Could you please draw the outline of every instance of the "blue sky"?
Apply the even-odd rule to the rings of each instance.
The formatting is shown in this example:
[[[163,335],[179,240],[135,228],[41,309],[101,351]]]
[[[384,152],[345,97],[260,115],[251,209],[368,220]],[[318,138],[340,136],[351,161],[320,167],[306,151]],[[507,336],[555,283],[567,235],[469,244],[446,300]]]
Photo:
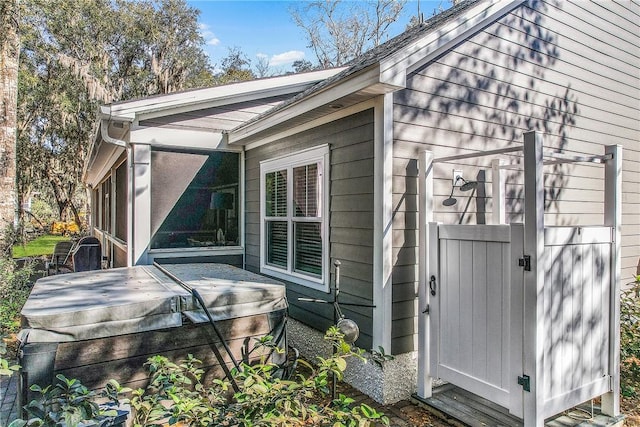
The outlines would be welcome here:
[[[272,69],[289,71],[294,60],[303,59],[316,63],[316,59],[311,50],[307,48],[307,42],[301,29],[294,24],[289,13],[290,7],[300,4],[303,0],[293,1],[205,0],[186,0],[189,5],[201,11],[199,22],[202,34],[207,42],[206,49],[213,65],[218,64],[227,54],[230,47],[238,47],[247,54],[254,66],[260,55],[266,55],[270,62]],[[417,14],[418,0],[409,0],[405,6],[402,16],[390,29],[389,36],[395,36],[403,31],[411,16]],[[439,6],[449,7],[450,1],[434,1],[420,0],[420,8],[426,20],[431,15],[433,10]]]

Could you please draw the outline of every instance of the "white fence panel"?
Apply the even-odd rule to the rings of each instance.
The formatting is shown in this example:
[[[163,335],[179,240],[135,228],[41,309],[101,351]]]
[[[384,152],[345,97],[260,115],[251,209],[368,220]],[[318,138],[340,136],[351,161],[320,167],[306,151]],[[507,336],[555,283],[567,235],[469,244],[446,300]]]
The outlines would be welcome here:
[[[567,227],[545,228],[545,284],[543,297],[545,327],[547,338],[544,344],[544,414],[552,415],[587,399],[607,392],[610,387],[609,356],[610,334],[610,264],[612,231],[610,227],[591,227],[587,228]]]

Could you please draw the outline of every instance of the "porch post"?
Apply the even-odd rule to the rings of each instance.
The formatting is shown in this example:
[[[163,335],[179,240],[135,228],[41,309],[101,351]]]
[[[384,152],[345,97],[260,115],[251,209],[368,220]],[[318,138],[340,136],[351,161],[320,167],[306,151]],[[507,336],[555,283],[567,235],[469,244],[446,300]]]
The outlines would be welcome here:
[[[605,146],[605,153],[614,156],[605,163],[605,188],[604,225],[612,227],[612,238],[610,274],[610,325],[609,332],[610,336],[609,349],[609,371],[612,378],[612,390],[602,396],[602,412],[610,416],[616,416],[620,414],[620,322],[620,278],[621,274],[620,259],[620,246],[622,215],[621,195],[622,155],[622,147],[618,145]]]
[[[534,131],[524,132],[524,186],[525,190],[524,213],[525,220],[524,229],[524,254],[530,256],[530,271],[524,271],[524,340],[523,344],[524,374],[530,377],[530,392],[524,392],[524,427],[544,427],[544,410],[543,406],[544,398],[543,370],[544,342],[545,338],[544,329],[545,322],[543,300],[545,262],[544,257],[544,187],[543,164],[543,139],[540,133]]]
[[[135,144],[132,149],[133,151],[133,167],[132,171],[134,192],[133,197],[133,216],[132,221],[134,238],[130,245],[131,253],[129,254],[131,265],[147,264],[147,250],[151,236],[151,197],[150,193],[151,175],[151,149],[149,145],[141,144]]]
[[[392,354],[391,341],[392,311],[392,295],[393,243],[392,238],[393,202],[392,198],[393,190],[392,186],[393,170],[393,94],[386,94],[377,98],[374,110],[374,236],[373,251],[374,255],[373,264],[373,301],[374,305],[373,314],[373,348],[381,347],[388,353]]]
[[[505,176],[504,171],[501,167],[506,162],[502,159],[493,159],[491,164],[492,166],[492,200],[493,204],[492,209],[492,217],[494,225],[506,223],[505,206]]]
[[[429,267],[428,262],[429,234],[429,223],[433,221],[433,152],[425,150],[420,153],[418,185],[419,189],[419,205],[418,209],[419,221],[419,256],[418,260],[419,270],[418,310],[418,370],[417,393],[420,398],[429,398],[432,394],[432,380],[430,368],[429,342],[430,338],[429,313],[424,313],[429,304],[429,295],[427,289]]]

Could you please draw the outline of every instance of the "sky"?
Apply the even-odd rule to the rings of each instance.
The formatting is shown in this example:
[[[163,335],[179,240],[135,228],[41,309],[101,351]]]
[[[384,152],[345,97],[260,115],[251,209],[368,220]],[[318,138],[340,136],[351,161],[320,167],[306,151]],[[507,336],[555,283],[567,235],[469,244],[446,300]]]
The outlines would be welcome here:
[[[303,59],[316,63],[316,57],[308,47],[303,31],[294,24],[289,11],[290,7],[301,6],[305,0],[292,1],[276,0],[234,0],[186,0],[189,5],[201,11],[199,20],[200,30],[206,42],[206,50],[213,65],[219,65],[221,61],[228,53],[228,48],[239,47],[248,57],[254,67],[260,56],[267,56],[272,70],[290,71],[293,61]],[[389,35],[394,36],[402,32],[412,16],[416,14],[419,6],[426,20],[437,7],[449,7],[450,1],[408,0],[399,20],[390,27]]]

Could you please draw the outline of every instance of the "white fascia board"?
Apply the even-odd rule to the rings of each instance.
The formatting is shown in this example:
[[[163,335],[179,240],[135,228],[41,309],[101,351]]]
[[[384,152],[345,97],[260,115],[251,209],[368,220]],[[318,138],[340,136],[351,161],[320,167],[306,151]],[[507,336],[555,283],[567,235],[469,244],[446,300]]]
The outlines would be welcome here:
[[[286,121],[339,99],[350,94],[363,90],[367,90],[373,95],[378,94],[382,94],[394,91],[400,88],[381,84],[379,80],[380,74],[378,64],[374,64],[368,68],[351,76],[346,79],[302,99],[262,119],[227,133],[230,146],[234,144],[242,145],[242,141],[247,138]]]
[[[479,31],[487,25],[495,21],[524,3],[526,0],[494,0],[489,2],[480,2],[460,17],[445,25],[436,31],[430,33],[381,61],[380,68],[381,72],[380,81],[387,84],[406,87],[406,76],[416,69],[455,47],[460,42]]]
[[[311,85],[341,72],[344,68],[331,69],[249,81],[207,88],[150,97],[129,101],[125,101],[109,105],[101,111],[113,118],[119,118],[127,120],[132,120],[146,114],[147,118],[167,115],[166,111],[171,110],[170,114],[174,114],[174,110],[185,106],[187,112],[196,109],[207,108],[209,102],[211,106],[231,104],[249,99],[257,99],[291,93],[296,93],[304,90]],[[150,115],[156,112],[155,116]]]
[[[185,149],[208,150],[221,150],[238,151],[238,147],[228,147],[221,132],[217,131],[186,129],[180,129],[160,127],[151,127],[135,126],[131,128],[130,137],[130,144],[143,144],[158,148],[172,148]]]

